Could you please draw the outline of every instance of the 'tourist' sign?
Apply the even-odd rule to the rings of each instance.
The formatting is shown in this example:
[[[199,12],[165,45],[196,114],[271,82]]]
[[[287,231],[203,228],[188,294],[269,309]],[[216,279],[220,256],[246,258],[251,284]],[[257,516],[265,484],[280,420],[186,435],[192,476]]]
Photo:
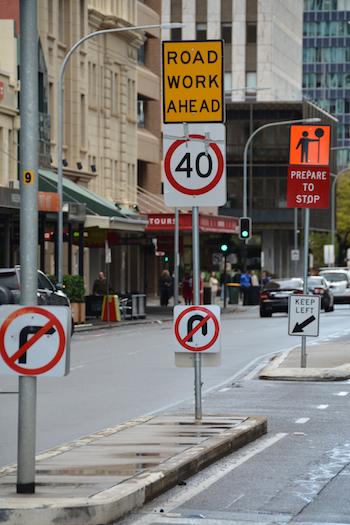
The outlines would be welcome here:
[[[203,122],[211,122],[216,123],[224,121],[223,63],[223,40],[212,40],[208,41],[163,41],[163,117],[164,123]]]

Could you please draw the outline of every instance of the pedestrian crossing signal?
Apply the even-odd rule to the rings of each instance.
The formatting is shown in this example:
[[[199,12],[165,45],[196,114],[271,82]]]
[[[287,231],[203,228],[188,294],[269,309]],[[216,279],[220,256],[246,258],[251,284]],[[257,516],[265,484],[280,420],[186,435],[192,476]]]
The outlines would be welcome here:
[[[239,238],[243,240],[247,240],[251,238],[252,236],[252,222],[250,217],[241,217],[239,220]]]

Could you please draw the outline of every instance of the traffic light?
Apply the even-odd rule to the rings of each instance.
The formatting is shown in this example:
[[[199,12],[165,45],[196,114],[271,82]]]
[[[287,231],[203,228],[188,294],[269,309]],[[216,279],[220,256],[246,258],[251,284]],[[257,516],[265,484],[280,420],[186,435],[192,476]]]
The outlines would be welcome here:
[[[169,256],[168,255],[164,255],[163,259],[164,263],[168,263],[169,261]]]
[[[252,236],[252,222],[250,217],[241,217],[239,220],[239,238],[243,240],[247,240],[251,238]]]
[[[227,253],[228,252],[228,248],[229,248],[227,243],[223,242],[220,246],[220,249],[223,254]]]

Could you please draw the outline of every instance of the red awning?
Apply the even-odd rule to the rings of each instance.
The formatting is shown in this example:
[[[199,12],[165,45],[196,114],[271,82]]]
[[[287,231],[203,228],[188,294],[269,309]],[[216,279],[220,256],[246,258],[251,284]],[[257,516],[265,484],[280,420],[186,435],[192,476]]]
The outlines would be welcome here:
[[[199,228],[201,232],[210,233],[238,233],[238,218],[232,217],[212,215],[207,215],[199,214]],[[145,231],[148,232],[165,232],[174,231],[175,219],[175,214],[167,214],[147,214],[146,217],[148,221]],[[192,214],[188,213],[179,213],[179,223],[180,231],[192,231]]]

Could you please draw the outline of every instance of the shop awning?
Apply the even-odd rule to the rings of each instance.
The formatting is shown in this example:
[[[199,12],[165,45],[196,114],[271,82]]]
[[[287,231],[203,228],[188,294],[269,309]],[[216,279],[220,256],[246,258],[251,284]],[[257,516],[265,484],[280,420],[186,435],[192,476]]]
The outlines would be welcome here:
[[[87,215],[85,223],[85,227],[96,227],[106,229],[133,231],[144,231],[146,223],[145,219],[132,210],[123,209],[119,208],[106,199],[64,177],[63,178],[63,204],[70,203],[80,203],[86,205],[86,211]],[[49,170],[41,170],[39,172],[39,190],[45,192],[57,192],[57,174]]]
[[[239,218],[204,214],[199,214],[199,228],[202,233],[229,233],[231,234],[238,233],[238,219]],[[148,222],[146,228],[146,232],[169,232],[174,231],[175,221],[175,215],[171,213],[165,213],[157,214],[153,213],[147,215]],[[192,231],[192,214],[188,213],[179,213],[179,225],[180,231]]]

